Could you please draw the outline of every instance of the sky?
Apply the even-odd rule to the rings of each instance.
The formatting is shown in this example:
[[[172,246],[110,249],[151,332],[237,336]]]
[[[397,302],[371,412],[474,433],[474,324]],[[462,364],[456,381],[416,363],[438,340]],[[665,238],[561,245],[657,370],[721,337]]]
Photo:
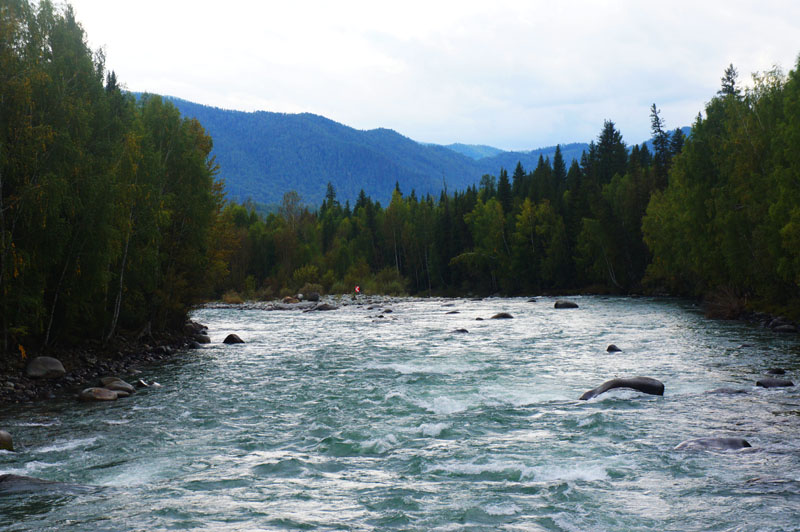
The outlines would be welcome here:
[[[729,63],[737,68],[741,85],[752,84],[750,75],[779,66],[786,72],[794,68],[800,49],[800,1],[681,0],[668,2],[616,1],[510,1],[504,0],[416,1],[271,1],[139,0],[123,3],[106,0],[74,0],[70,2],[93,50],[104,49],[107,67],[128,90],[167,95],[226,109],[318,114],[358,129],[389,128],[420,142],[481,144],[521,150],[596,139],[606,119],[614,122],[628,144],[638,143],[650,137],[650,106],[655,102],[668,129],[690,125],[720,87],[720,79]]]

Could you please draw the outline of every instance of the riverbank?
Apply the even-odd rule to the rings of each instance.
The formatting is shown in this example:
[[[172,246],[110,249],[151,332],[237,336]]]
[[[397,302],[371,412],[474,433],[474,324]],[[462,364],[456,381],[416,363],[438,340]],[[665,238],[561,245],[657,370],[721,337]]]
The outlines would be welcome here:
[[[115,376],[137,380],[137,375],[150,366],[172,357],[178,350],[190,347],[195,338],[178,332],[153,334],[141,339],[117,338],[108,343],[90,342],[77,346],[65,348],[53,348],[34,353],[28,353],[24,359],[20,355],[0,359],[0,405],[31,402],[75,395],[86,387],[97,386],[100,377]],[[26,367],[29,361],[38,356],[54,357],[61,362],[67,373],[58,379],[36,379],[26,376]]]

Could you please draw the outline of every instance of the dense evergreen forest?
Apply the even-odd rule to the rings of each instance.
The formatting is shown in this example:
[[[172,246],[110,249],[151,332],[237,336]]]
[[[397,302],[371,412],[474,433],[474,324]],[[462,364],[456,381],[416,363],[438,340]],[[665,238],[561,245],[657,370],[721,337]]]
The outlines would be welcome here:
[[[121,92],[114,73],[106,72],[102,55],[92,53],[70,7],[58,11],[48,0],[32,5],[25,0],[4,0],[0,8],[0,291],[0,351],[25,353],[25,349],[90,340],[106,341],[122,330],[161,329],[182,325],[188,307],[213,291],[213,281],[227,269],[221,246],[215,244],[223,200],[222,184],[214,178],[217,170],[209,155],[213,144],[197,121],[182,119],[177,109],[156,96],[137,101]]]
[[[800,67],[785,75],[777,70],[754,75],[752,88],[741,89],[733,65],[725,71],[720,89],[696,120],[688,137],[679,129],[668,131],[655,103],[650,110],[653,144],[628,146],[612,121],[607,121],[579,160],[567,165],[560,146],[551,159],[540,156],[534,168],[503,169],[464,189],[422,195],[398,182],[385,207],[362,191],[354,202],[339,200],[332,184],[318,208],[309,209],[296,191],[285,191],[279,213],[261,216],[251,205],[226,201],[209,137],[197,120],[183,118],[172,104],[152,95],[136,98],[122,91],[113,72],[107,72],[102,55],[92,53],[70,7],[58,11],[46,0],[34,6],[24,0],[10,0],[0,6],[0,321],[3,352],[90,340],[107,341],[119,334],[179,327],[191,305],[218,296],[230,301],[311,291],[349,294],[357,284],[370,293],[441,295],[489,294],[528,295],[549,292],[657,293],[703,296],[729,317],[747,306],[798,316],[800,289]]]
[[[355,204],[338,202],[332,185],[316,213],[302,208],[296,192],[286,193],[280,214],[260,217],[246,206],[229,205],[225,213],[238,234],[228,286],[247,297],[316,288],[336,292],[349,292],[357,284],[373,292],[432,294],[534,294],[547,291],[640,292],[702,296],[713,303],[721,315],[734,316],[747,305],[797,316],[800,280],[800,78],[797,68],[785,77],[778,69],[753,76],[753,86],[743,91],[737,84],[737,72],[732,65],[725,70],[720,89],[697,118],[688,139],[681,130],[667,131],[658,107],[651,106],[652,150],[645,144],[628,147],[612,121],[606,121],[597,139],[568,169],[559,148],[552,160],[541,158],[531,172],[518,163],[511,173],[501,168],[497,178],[486,174],[478,185],[459,191],[420,196],[397,185],[389,204],[384,207],[362,192]]]

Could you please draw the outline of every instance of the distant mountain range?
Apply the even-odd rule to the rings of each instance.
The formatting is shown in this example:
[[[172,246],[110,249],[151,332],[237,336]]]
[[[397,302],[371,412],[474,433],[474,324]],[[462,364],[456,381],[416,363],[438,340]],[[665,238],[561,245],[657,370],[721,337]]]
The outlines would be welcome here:
[[[185,117],[198,119],[214,142],[213,152],[220,167],[229,199],[239,201],[250,199],[258,203],[275,204],[280,202],[285,192],[296,190],[305,204],[318,205],[323,200],[328,181],[334,185],[338,200],[354,202],[362,188],[369,197],[386,204],[397,182],[404,193],[415,191],[419,197],[431,192],[437,198],[445,183],[449,191],[460,190],[477,183],[484,174],[499,175],[501,167],[512,173],[519,161],[527,172],[535,169],[540,155],[552,159],[556,146],[524,152],[505,151],[489,146],[454,144],[446,146],[419,143],[390,129],[357,130],[317,115],[234,111],[201,105],[177,98],[165,97],[174,104]],[[568,167],[588,147],[587,142],[561,145],[562,154]]]

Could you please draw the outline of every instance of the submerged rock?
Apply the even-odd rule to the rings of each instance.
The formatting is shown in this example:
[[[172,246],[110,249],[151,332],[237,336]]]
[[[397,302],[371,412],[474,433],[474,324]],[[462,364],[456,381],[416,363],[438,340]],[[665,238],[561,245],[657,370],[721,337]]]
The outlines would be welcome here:
[[[466,333],[470,332],[466,329],[464,328],[458,328],[460,329],[456,329],[452,332],[457,333]]]
[[[13,440],[11,434],[3,430],[0,430],[0,450],[13,451]]]
[[[771,368],[766,371],[766,374],[773,375],[783,375],[785,374],[785,370],[780,368]]]
[[[764,378],[756,382],[756,385],[762,387],[767,388],[786,387],[790,387],[795,386],[793,382],[789,380],[773,378]]]
[[[11,474],[0,475],[0,494],[35,492],[65,492],[69,493],[82,492],[93,489],[89,487],[66,483],[51,481],[30,477]]]
[[[595,389],[585,392],[580,398],[580,400],[588,400],[612,389],[621,388],[628,388],[652,395],[663,395],[664,391],[664,384],[655,379],[647,377],[633,377],[631,378],[618,378],[610,380]]]
[[[719,450],[733,450],[752,447],[750,443],[744,439],[738,438],[720,438],[708,437],[689,440],[682,442],[675,447],[676,450],[704,450],[708,449]]]
[[[707,394],[726,395],[746,394],[747,390],[743,389],[731,388],[727,387],[722,387],[704,392]]]
[[[40,356],[31,360],[27,367],[26,372],[27,376],[33,378],[52,379],[59,378],[65,375],[66,372],[61,362],[53,357]]]
[[[237,335],[232,333],[232,334],[227,335],[225,339],[223,341],[224,344],[241,344],[246,343]]]
[[[557,300],[554,305],[555,310],[556,309],[564,309],[579,308],[578,304],[572,301],[564,300]]]

